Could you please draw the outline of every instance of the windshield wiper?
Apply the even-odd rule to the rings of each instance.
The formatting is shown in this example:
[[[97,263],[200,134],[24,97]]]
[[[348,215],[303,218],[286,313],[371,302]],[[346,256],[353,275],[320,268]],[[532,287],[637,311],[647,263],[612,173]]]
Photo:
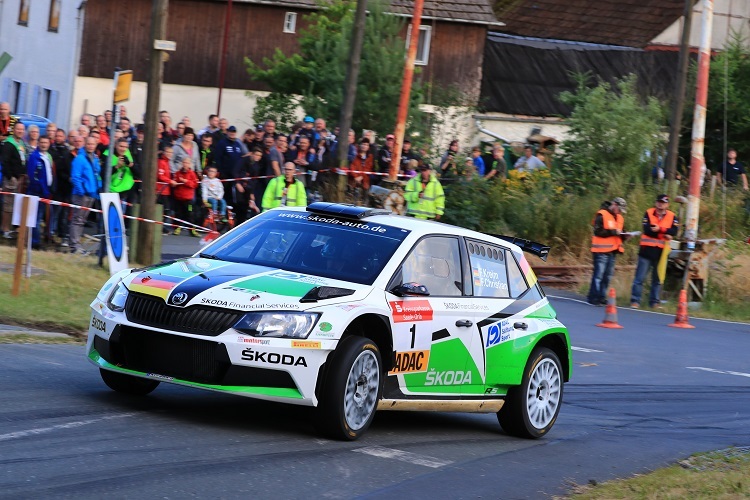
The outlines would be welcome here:
[[[215,260],[223,260],[216,255],[204,253],[200,253],[198,256],[201,258],[203,258]]]

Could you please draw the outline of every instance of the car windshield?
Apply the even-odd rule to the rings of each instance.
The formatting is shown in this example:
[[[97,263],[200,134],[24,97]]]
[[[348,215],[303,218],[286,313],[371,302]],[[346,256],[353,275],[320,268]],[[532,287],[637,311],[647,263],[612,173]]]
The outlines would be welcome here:
[[[350,220],[304,212],[273,211],[264,213],[252,219],[229,235],[204,248],[200,255],[227,261],[267,266],[289,271],[371,285],[409,232],[408,230],[356,220]]]

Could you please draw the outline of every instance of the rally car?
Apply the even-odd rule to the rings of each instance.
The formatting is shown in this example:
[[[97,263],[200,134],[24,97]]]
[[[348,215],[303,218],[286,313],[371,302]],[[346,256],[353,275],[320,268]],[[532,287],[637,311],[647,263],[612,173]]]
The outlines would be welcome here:
[[[109,279],[93,301],[86,357],[99,368],[104,382],[115,391],[144,396],[164,382],[267,400],[316,407],[316,425],[324,434],[341,439],[357,439],[367,430],[377,410],[424,410],[496,413],[501,426],[508,434],[535,439],[546,434],[555,423],[572,366],[569,336],[540,287],[522,250],[547,258],[548,247],[530,241],[484,234],[444,224],[394,215],[383,210],[328,203],[314,203],[307,207],[271,209],[225,234],[193,256],[145,268],[122,271]]]

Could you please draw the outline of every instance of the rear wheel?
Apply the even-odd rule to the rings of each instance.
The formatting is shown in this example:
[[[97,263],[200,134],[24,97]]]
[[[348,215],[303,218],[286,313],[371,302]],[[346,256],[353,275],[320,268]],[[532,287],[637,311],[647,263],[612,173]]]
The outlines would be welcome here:
[[[505,432],[515,436],[527,438],[539,438],[548,432],[554,424],[559,413],[563,394],[563,381],[561,364],[557,355],[548,348],[539,348],[533,352],[526,365],[521,385],[511,388],[508,392],[504,406],[498,413],[499,422]]]
[[[133,395],[146,395],[153,391],[159,385],[159,381],[141,378],[107,370],[100,368],[100,373],[103,380],[108,387],[117,392]]]
[[[356,440],[365,432],[373,420],[382,389],[382,364],[379,349],[370,339],[359,337],[348,337],[343,339],[334,353],[329,372],[325,379],[325,385],[322,389],[320,403],[317,416],[317,427],[324,433],[332,438],[346,440]]]

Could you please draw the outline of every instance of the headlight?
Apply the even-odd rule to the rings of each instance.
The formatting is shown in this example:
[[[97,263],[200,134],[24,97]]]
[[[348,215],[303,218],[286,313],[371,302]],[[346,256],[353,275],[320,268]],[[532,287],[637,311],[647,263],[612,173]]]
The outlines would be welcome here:
[[[237,330],[247,335],[258,337],[283,337],[303,339],[309,335],[318,319],[319,315],[310,313],[267,313],[248,313],[233,327]]]
[[[114,289],[107,300],[107,305],[111,311],[120,312],[124,310],[128,295],[128,290],[121,281]]]

